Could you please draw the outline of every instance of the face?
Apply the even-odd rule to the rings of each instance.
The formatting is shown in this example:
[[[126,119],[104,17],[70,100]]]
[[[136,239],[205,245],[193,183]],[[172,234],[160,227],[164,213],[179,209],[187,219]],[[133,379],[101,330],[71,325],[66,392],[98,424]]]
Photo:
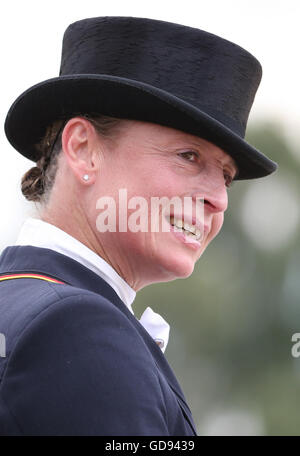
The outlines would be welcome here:
[[[101,247],[101,254],[134,289],[138,290],[151,283],[169,281],[190,276],[197,262],[209,244],[219,232],[223,224],[224,214],[228,204],[228,187],[237,170],[234,160],[218,147],[203,139],[174,129],[150,123],[133,121],[125,121],[123,130],[118,140],[111,145],[101,146],[97,171],[94,182],[82,193],[82,207],[86,207],[90,226],[94,226],[95,230],[94,234]],[[193,206],[196,206],[196,198],[204,198],[204,222],[206,230],[202,241],[197,247],[172,231],[166,232],[151,232],[150,221],[148,232],[133,232],[129,229],[125,232],[118,232],[119,212],[119,189],[126,189],[128,202],[132,196],[142,196],[148,203],[148,220],[151,221],[151,197],[178,197],[183,201],[186,196],[191,198]],[[117,232],[100,233],[96,228],[96,219],[100,212],[97,208],[97,200],[104,195],[112,197],[116,203],[116,220]],[[139,207],[128,209],[128,216]],[[161,207],[158,217],[165,217]]]

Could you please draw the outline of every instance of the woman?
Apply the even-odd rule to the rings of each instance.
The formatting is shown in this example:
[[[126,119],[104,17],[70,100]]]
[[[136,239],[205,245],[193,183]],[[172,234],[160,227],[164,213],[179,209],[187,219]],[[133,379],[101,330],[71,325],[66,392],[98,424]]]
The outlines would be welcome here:
[[[265,176],[275,171],[278,165],[243,140],[248,116],[261,76],[261,66],[251,54],[233,43],[198,29],[153,19],[126,17],[100,17],[75,22],[69,26],[64,35],[60,76],[33,86],[21,95],[10,108],[5,124],[6,136],[17,151],[37,163],[22,179],[22,192],[28,200],[39,202],[40,218],[26,220],[15,246],[7,246],[0,258],[0,286],[1,332],[6,336],[6,357],[0,358],[0,435],[197,435],[194,420],[181,388],[163,353],[168,341],[168,324],[148,307],[140,322],[135,318],[131,306],[137,291],[150,284],[191,276],[196,262],[221,228],[228,201],[227,189],[233,180],[252,179]],[[154,223],[165,223],[170,230],[156,230],[148,223],[153,215],[152,197],[162,198],[168,204],[174,197],[182,203],[187,197],[191,206],[173,207],[164,203],[154,215]],[[137,218],[129,220],[135,205],[129,202],[125,212],[119,197],[121,189],[126,191],[127,201],[142,201],[140,215],[143,229],[138,230]],[[106,202],[108,207],[109,230],[101,214]],[[200,200],[203,212],[196,212]]]

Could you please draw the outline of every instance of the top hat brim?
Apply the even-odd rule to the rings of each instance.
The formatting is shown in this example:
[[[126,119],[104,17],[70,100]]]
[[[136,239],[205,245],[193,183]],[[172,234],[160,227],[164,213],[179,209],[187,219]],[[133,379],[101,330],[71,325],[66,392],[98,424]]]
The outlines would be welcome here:
[[[47,80],[33,86],[21,94],[15,101],[10,108],[5,121],[5,132],[9,141],[15,149],[25,157],[35,162],[40,158],[35,146],[41,139],[45,133],[47,127],[55,120],[64,119],[83,114],[104,115],[121,118],[138,120],[151,122],[183,131],[208,140],[229,154],[235,161],[238,167],[238,173],[234,180],[252,179],[266,176],[272,173],[277,169],[278,165],[248,143],[232,130],[202,110],[188,102],[154,86],[139,81],[111,75],[101,74],[78,74],[61,76]]]

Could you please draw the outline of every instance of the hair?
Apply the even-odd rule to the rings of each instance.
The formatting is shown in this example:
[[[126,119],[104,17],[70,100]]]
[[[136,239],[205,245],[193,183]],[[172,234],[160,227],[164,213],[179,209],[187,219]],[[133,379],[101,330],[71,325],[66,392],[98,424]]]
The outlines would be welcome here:
[[[46,133],[39,143],[35,145],[40,157],[35,166],[28,170],[21,179],[21,190],[25,198],[30,201],[38,202],[45,206],[48,202],[58,168],[58,158],[62,150],[62,134],[65,125],[72,117],[54,122],[46,129]],[[123,120],[118,118],[102,115],[95,117],[84,114],[79,116],[90,121],[99,135],[107,139],[114,139],[117,135],[117,131]]]

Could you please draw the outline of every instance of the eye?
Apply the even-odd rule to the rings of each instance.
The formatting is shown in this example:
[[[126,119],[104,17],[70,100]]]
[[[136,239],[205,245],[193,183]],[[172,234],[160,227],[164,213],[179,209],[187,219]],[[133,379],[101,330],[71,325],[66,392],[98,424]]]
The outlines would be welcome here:
[[[198,158],[199,156],[197,152],[193,151],[188,151],[180,153],[177,155],[184,156],[186,161],[194,162],[196,160],[192,160],[188,158],[185,157],[189,156],[187,157],[193,157]]]
[[[182,156],[183,156],[185,160],[186,160],[192,163],[196,161],[197,158],[199,158],[199,154],[197,152],[190,150],[191,151],[182,152],[177,155]],[[225,184],[227,188],[228,188],[232,187],[235,182],[234,183],[233,177],[229,174],[225,173],[224,176],[225,180]]]
[[[227,188],[232,187],[234,183],[233,178],[232,176],[228,174],[224,174],[225,182],[225,184]]]

